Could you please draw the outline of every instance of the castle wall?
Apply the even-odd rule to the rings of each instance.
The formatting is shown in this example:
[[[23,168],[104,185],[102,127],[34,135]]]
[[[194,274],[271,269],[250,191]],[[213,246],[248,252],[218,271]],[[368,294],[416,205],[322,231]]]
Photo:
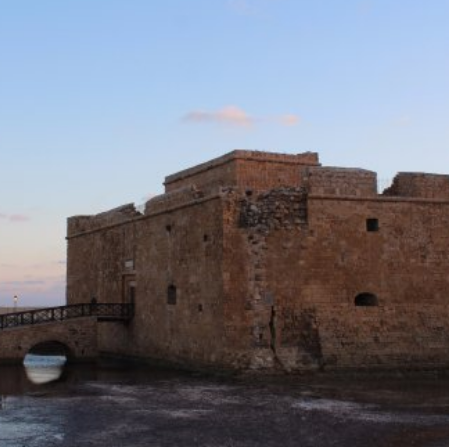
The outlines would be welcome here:
[[[347,168],[323,167],[311,167],[307,169],[307,174],[302,184],[306,185],[309,193],[317,195],[333,195],[346,196],[371,197],[377,195],[377,174],[371,171],[361,169]]]
[[[382,193],[387,196],[423,198],[440,199],[449,200],[449,176],[447,175],[430,174],[422,173],[398,173],[395,177],[391,186]]]
[[[124,298],[124,277],[133,273],[135,268],[126,266],[128,261],[135,262],[135,253],[138,242],[135,236],[137,222],[130,222],[82,233],[73,234],[69,239],[67,269],[67,304],[74,304],[89,302],[92,298],[96,298],[98,302],[122,302]]]
[[[236,362],[251,367],[294,369],[344,368],[436,367],[449,364],[449,301],[447,295],[449,280],[447,269],[449,262],[449,202],[340,197],[306,195],[306,209],[303,195],[292,189],[252,197],[228,196],[229,228],[227,246],[242,248],[238,254],[232,250],[225,252],[224,271],[229,299],[227,320]],[[355,306],[355,297],[363,292],[377,296],[378,306]],[[376,230],[368,231],[368,220],[378,219]],[[263,214],[267,201],[272,203],[273,211]]]
[[[307,191],[303,188],[279,188],[259,194],[246,194],[239,191],[231,191],[224,197],[225,205],[225,214],[223,275],[225,300],[225,320],[230,362],[236,367],[251,368],[277,368],[278,360],[275,353],[277,340],[278,312],[284,297],[280,290],[290,291],[300,285],[298,279],[291,275],[290,260],[282,256],[285,241],[281,237],[273,241],[272,237],[278,238],[284,230],[297,236],[296,242],[300,241],[307,227]],[[270,261],[275,254],[279,254],[278,261],[271,269]],[[273,278],[276,278],[280,291],[273,289]]]
[[[220,186],[227,185],[231,186],[237,183],[235,164],[235,159],[228,154],[213,160],[168,176],[165,179],[165,192],[168,193],[180,189],[194,186],[206,192],[217,192]]]
[[[307,153],[294,155],[269,153],[256,151],[235,151],[211,161],[166,177],[165,184],[166,192],[170,192],[180,188],[195,186],[207,193],[212,191],[217,192],[220,187],[237,187],[260,190],[283,186],[296,186],[302,183],[306,171],[306,167],[319,165],[317,153]]]
[[[449,365],[449,303],[447,296],[449,277],[449,187],[447,177],[427,174],[400,174],[383,196],[377,194],[376,173],[360,169],[320,167],[315,153],[294,156],[238,151],[166,178],[166,193],[148,201],[143,215],[129,205],[94,216],[80,216],[69,219],[67,295],[69,304],[89,301],[93,295],[100,302],[135,301],[136,316],[128,326],[99,325],[99,351],[200,366],[296,370],[346,368],[442,367]]]
[[[141,213],[136,210],[134,204],[127,204],[102,213],[97,214],[93,216],[89,215],[78,216],[74,216],[67,219],[67,236],[70,237],[79,234],[101,229],[129,221],[141,215]]]
[[[137,347],[136,355],[152,355],[153,357],[182,362],[188,361],[213,365],[221,361],[220,356],[223,324],[221,282],[222,218],[221,203],[217,197],[200,203],[174,209],[169,213],[159,214],[143,221],[139,227],[138,238],[140,242],[137,254],[138,263],[144,268],[138,268],[136,310],[134,340]]]
[[[221,283],[222,221],[221,202],[218,197],[212,197],[195,202],[195,197],[180,191],[182,199],[171,196],[147,203],[146,216],[100,229],[71,235],[69,239],[68,289],[67,294],[69,304],[89,301],[93,295],[100,302],[121,302],[130,300],[128,286],[131,280],[134,284],[135,317],[128,326],[99,325],[99,350],[105,353],[163,360],[180,363],[191,363],[209,365],[222,365],[223,325]],[[168,296],[170,287],[176,287],[176,299]],[[133,265],[131,269],[126,268],[130,260]]]
[[[449,262],[449,235],[446,230],[449,220],[449,204],[429,201],[347,200],[325,200],[309,198],[309,230],[311,234],[303,270],[301,300],[316,311],[316,319],[322,351],[322,362],[328,367],[346,367],[401,366],[418,367],[447,365],[449,361],[447,354],[449,346],[448,323],[449,301],[447,295],[449,280],[447,269]],[[355,307],[355,297],[362,292],[373,293],[378,299],[378,307]],[[367,231],[367,219],[378,218],[378,231]]]

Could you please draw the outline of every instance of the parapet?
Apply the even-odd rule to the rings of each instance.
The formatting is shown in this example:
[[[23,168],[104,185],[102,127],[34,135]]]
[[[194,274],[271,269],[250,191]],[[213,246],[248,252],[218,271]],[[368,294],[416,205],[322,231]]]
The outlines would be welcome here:
[[[163,212],[171,208],[177,207],[196,200],[202,199],[204,195],[202,191],[193,186],[181,188],[154,197],[148,200],[145,204],[145,209],[144,214],[147,215]]]
[[[218,191],[222,187],[237,187],[261,190],[285,186],[301,186],[303,168],[309,166],[319,166],[318,155],[312,152],[308,152],[296,155],[253,151],[236,150],[223,156],[166,177],[165,182],[165,191],[170,192],[180,188],[193,187],[203,190],[205,194]]]
[[[449,176],[447,175],[422,173],[400,172],[394,178],[391,186],[385,189],[382,194],[385,196],[436,199],[449,199]]]
[[[362,169],[354,168],[318,167],[312,167],[307,169],[307,175],[305,181],[309,194],[320,195],[352,196],[361,197],[369,197],[377,195],[377,174],[372,171]]]
[[[67,237],[77,234],[94,230],[111,225],[126,222],[142,215],[139,211],[137,211],[134,204],[130,203],[95,215],[87,215],[75,216],[68,218],[67,222],[68,224]]]
[[[165,182],[165,193],[149,200],[145,205],[144,213],[139,212],[133,203],[94,215],[82,215],[68,218],[68,237],[132,221],[139,218],[166,212],[179,207],[221,196],[223,191],[230,190],[243,192],[249,196],[253,190],[256,194],[269,191],[300,190],[302,194],[316,196],[354,197],[358,198],[387,197],[449,200],[449,175],[403,172],[396,175],[391,186],[378,197],[377,186],[377,173],[368,170],[355,168],[325,167],[320,165],[317,153],[309,152],[296,155],[255,151],[236,150],[223,156],[166,177]]]

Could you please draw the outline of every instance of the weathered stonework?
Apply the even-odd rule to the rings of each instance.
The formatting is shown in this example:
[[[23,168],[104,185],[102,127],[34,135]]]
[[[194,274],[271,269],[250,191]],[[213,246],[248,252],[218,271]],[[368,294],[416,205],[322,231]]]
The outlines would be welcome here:
[[[289,371],[344,368],[433,368],[449,366],[449,176],[426,174],[400,173],[383,195],[377,192],[376,173],[360,169],[321,167],[314,153],[291,155],[244,151],[234,151],[224,156],[165,178],[166,193],[147,202],[143,214],[130,205],[94,216],[76,216],[68,219],[68,257],[67,296],[68,304],[88,302],[95,296],[99,302],[135,302],[136,316],[129,325],[98,325],[98,350],[106,353],[187,364],[198,367],[277,369]]]
[[[28,352],[33,348],[40,344],[57,342],[65,347],[69,360],[74,359],[78,362],[83,361],[91,361],[96,359],[98,355],[97,350],[97,323],[96,318],[92,317],[78,319],[60,322],[56,322],[31,326],[24,326],[6,330],[0,331],[0,363],[21,363]]]

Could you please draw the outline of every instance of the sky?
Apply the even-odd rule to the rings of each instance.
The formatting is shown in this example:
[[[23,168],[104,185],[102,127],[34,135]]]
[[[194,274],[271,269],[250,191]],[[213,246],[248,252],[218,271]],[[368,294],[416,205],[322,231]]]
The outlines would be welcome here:
[[[387,186],[397,171],[449,172],[449,0],[0,0],[0,306],[12,306],[14,294],[19,297],[19,306],[48,306],[65,304],[66,244],[66,218],[73,215],[94,214],[131,202],[142,204],[148,197],[162,193],[165,176],[237,149],[262,150],[290,153],[319,152],[322,165],[366,168],[377,172],[380,183]]]

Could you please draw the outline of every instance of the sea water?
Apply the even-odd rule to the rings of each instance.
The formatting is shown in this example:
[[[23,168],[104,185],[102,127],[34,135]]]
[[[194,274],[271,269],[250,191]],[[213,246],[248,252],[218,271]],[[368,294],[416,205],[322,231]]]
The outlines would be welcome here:
[[[60,355],[43,355],[27,354],[24,360],[25,373],[30,381],[35,384],[44,384],[58,380],[62,375],[64,367],[67,361],[67,357]]]
[[[0,447],[129,447],[168,446],[273,447],[330,447],[341,446],[364,447],[408,447],[413,444],[422,447],[447,447],[449,443],[449,380],[445,377],[395,377],[355,376],[333,377],[328,375],[268,378],[263,376],[242,378],[205,376],[177,371],[125,365],[63,365],[64,359],[34,356],[26,360],[27,366],[0,367]],[[56,368],[62,369],[62,374],[56,379]]]

